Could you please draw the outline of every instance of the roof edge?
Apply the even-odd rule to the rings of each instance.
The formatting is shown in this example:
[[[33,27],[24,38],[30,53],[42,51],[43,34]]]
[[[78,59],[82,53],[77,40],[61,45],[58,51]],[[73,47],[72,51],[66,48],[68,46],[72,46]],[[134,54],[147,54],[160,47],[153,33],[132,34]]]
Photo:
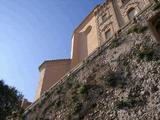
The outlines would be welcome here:
[[[99,5],[95,5],[97,6],[92,9],[94,10],[91,10],[91,11],[81,22],[74,30],[72,36],[73,36],[76,31],[81,27],[81,25],[85,24],[84,23],[90,16],[91,15],[93,14],[95,9],[99,7],[101,4],[97,4]]]
[[[52,62],[65,61],[71,61],[71,59],[67,58],[69,59],[61,59],[49,60],[45,60],[41,65],[40,63],[39,70],[41,69],[41,68],[45,63]]]

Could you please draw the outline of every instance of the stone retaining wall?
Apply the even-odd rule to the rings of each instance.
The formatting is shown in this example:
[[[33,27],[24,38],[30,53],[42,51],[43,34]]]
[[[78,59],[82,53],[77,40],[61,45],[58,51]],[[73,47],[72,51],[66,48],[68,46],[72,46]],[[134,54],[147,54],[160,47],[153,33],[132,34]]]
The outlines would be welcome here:
[[[78,120],[82,119],[87,120],[135,120],[137,119],[142,120],[160,120],[160,45],[154,37],[148,25],[148,20],[154,15],[158,13],[158,11],[152,11],[152,6],[144,11],[139,15],[137,17],[135,21],[130,23],[122,29],[111,39],[105,43],[95,51],[78,66],[73,70],[62,78],[58,83],[49,90],[38,100],[32,105],[25,110],[24,116],[25,120],[40,120],[38,119],[47,120]]]

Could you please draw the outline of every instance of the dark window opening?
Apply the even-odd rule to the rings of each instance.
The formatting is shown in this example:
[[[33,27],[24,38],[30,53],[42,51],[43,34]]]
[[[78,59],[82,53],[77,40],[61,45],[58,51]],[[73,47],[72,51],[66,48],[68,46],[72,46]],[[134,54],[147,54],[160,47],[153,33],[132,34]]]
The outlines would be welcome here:
[[[102,17],[102,22],[103,22],[107,19],[107,15],[105,13]]]
[[[122,0],[123,5],[128,3],[130,0]]]
[[[136,13],[136,12],[135,8],[131,8],[127,13],[129,20],[131,20],[135,17]]]
[[[109,30],[105,32],[105,37],[106,39],[110,39],[112,37],[112,33],[110,29]]]

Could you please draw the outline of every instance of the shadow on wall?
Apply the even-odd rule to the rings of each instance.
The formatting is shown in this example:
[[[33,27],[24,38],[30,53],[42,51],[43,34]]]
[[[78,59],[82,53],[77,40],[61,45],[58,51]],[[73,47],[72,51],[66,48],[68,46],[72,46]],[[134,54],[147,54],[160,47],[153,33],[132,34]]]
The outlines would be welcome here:
[[[160,11],[158,14],[149,20],[149,26],[151,29],[153,33],[157,40],[158,41],[160,42]]]
[[[91,31],[92,30],[92,26],[88,26],[86,30],[85,31],[80,33],[80,44],[79,48],[80,56],[80,61],[79,59],[80,62],[85,58],[88,56],[88,43],[87,42],[88,38],[87,40],[88,35]]]

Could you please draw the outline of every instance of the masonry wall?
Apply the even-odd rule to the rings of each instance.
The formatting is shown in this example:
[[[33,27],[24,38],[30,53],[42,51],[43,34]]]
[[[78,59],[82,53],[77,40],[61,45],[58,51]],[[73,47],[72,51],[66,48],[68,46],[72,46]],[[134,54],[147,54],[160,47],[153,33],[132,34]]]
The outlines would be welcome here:
[[[139,15],[137,21],[132,21],[121,30],[121,32],[118,32],[116,36],[112,38],[105,43],[91,55],[77,68],[71,71],[70,70],[70,75],[66,75],[58,84],[48,91],[37,101],[29,108],[25,111],[24,116],[25,120],[40,119],[70,120],[77,119],[91,120],[96,119],[104,119],[108,120],[112,119],[125,120],[135,119],[146,120],[159,120],[160,113],[159,108],[160,110],[160,80],[159,82],[160,74],[160,65],[159,67],[160,59],[160,47],[159,42],[152,33],[152,29],[148,25],[149,20],[156,15],[160,13],[160,10],[153,11],[153,7],[149,7],[144,13]],[[138,32],[134,30],[135,26],[139,29],[146,27],[148,28]]]
[[[137,11],[137,14],[141,12],[144,9],[151,4],[151,0],[123,0],[127,2],[122,3],[122,0],[121,0],[109,0],[104,3],[95,7],[93,11],[86,17],[73,33],[72,42],[71,60],[71,64],[70,68],[73,68],[81,62],[88,56],[97,48],[107,41],[117,33],[124,25],[130,22],[128,18],[128,11],[133,8]],[[48,62],[43,65],[48,67],[42,67],[40,71],[40,79],[39,86],[37,92],[36,98],[37,98],[46,90],[51,86],[55,84],[58,80],[61,77],[70,70],[69,67],[70,64],[63,64],[58,67],[60,67],[58,71],[57,72],[59,61],[57,65],[55,64],[51,64]],[[110,37],[106,37],[106,31],[110,31],[111,36]],[[55,79],[56,80],[51,80],[51,79]],[[105,15],[105,19],[103,18]],[[56,76],[52,75],[56,74]]]
[[[39,97],[40,99],[40,97],[42,93],[43,81],[44,81],[45,71],[46,69],[45,68],[41,68],[40,73],[39,82],[37,88],[35,99],[36,101]]]
[[[74,32],[73,34],[72,43],[72,67],[76,66],[79,63],[83,60],[89,55],[98,47],[106,41],[105,34],[106,31],[110,29],[113,36],[115,32],[117,32],[120,27],[118,21],[118,19],[116,15],[114,7],[117,7],[115,6],[114,6],[112,1],[108,1],[102,5],[97,6],[85,19],[78,27]],[[105,15],[106,13],[106,20],[102,20],[102,16]]]
[[[97,48],[99,43],[97,35],[97,30],[96,17],[95,17],[93,12],[92,11],[77,29],[76,29],[73,35],[72,42],[73,46],[72,47],[72,67],[76,66],[79,63],[83,60]]]
[[[70,70],[71,62],[71,60],[69,59],[65,59],[67,60],[60,60],[46,61],[41,65],[39,69],[40,71],[40,82],[37,90],[36,99],[37,99],[47,90],[57,82],[58,82],[59,79],[66,73]]]
[[[106,41],[110,39],[111,38],[106,38],[105,33],[106,32],[109,30],[111,31],[112,36],[118,31],[120,27],[119,22],[119,20],[116,13],[115,8],[116,7],[118,6],[114,6],[113,1],[109,1],[107,2],[103,5],[103,6],[98,9],[97,14],[97,20],[99,23],[99,30],[101,31],[100,36],[101,34],[101,44],[102,44]],[[102,18],[105,13],[107,16],[106,20],[102,20]]]
[[[135,8],[137,12],[137,14],[151,4],[153,0],[118,0],[114,1],[118,3],[116,4],[119,6],[117,6],[123,18],[125,23],[128,23],[129,22],[128,15],[127,16],[128,11],[132,8]],[[123,3],[122,1],[127,1]]]

